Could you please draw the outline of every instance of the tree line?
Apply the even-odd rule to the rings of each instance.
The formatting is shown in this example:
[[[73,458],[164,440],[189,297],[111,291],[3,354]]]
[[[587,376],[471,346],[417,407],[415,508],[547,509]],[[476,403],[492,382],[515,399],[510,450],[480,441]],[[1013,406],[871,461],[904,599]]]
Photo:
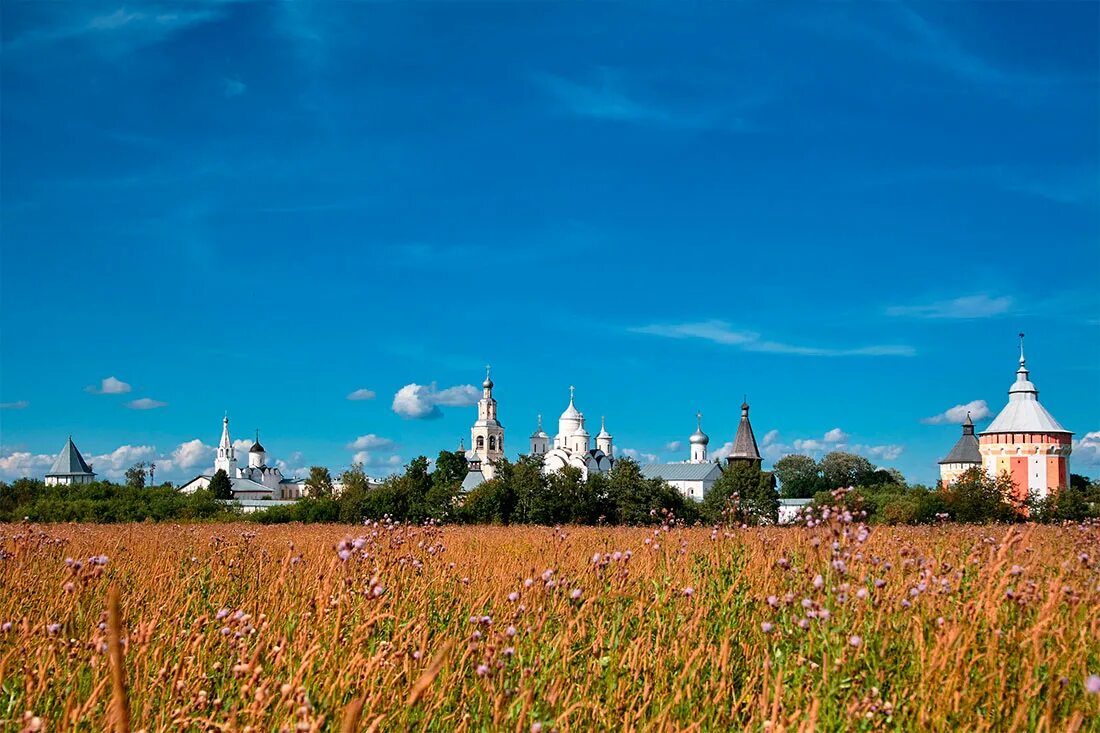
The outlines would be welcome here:
[[[867,522],[894,524],[920,524],[950,520],[964,522],[1018,521],[1025,518],[1041,521],[1075,521],[1100,516],[1100,482],[1073,474],[1070,485],[1040,500],[1015,501],[1012,483],[1008,476],[992,477],[975,468],[943,490],[908,484],[897,470],[878,468],[862,456],[836,451],[818,460],[795,454],[776,461],[773,471],[763,471],[757,464],[742,462],[726,467],[701,503],[686,497],[663,480],[645,477],[636,461],[619,458],[610,472],[585,477],[574,467],[544,476],[540,459],[529,456],[497,462],[495,476],[466,493],[460,488],[468,467],[462,451],[441,451],[434,462],[421,455],[381,483],[369,480],[361,464],[354,464],[339,476],[340,492],[327,468],[313,467],[306,482],[307,496],[291,505],[278,505],[243,516],[233,499],[231,483],[224,471],[216,472],[207,488],[185,495],[168,483],[147,487],[144,466],[127,471],[124,485],[106,481],[70,486],[46,486],[42,481],[26,478],[0,484],[0,521],[90,522],[247,520],[266,523],[297,522],[357,522],[388,517],[395,521],[483,524],[610,524],[637,525],[668,521],[670,517],[686,523],[770,524],[776,522],[780,497],[810,499],[812,504],[833,503],[832,490],[853,486],[844,501],[866,513]]]

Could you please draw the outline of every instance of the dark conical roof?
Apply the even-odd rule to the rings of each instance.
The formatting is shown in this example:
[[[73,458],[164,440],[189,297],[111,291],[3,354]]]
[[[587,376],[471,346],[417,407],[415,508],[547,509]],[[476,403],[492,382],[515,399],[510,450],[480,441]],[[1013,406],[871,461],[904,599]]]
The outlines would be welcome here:
[[[73,442],[70,436],[59,454],[47,476],[83,475],[95,475],[90,467],[85,461]]]
[[[761,457],[748,415],[749,406],[746,401],[742,406],[742,416],[734,439],[733,447],[728,459],[739,459],[760,461]]]
[[[266,452],[262,445],[256,440],[249,450],[250,453],[255,452]]]
[[[979,448],[979,442],[975,434],[974,425],[968,412],[966,420],[963,424],[963,434],[947,456],[938,463],[942,464],[982,464],[982,459]]]

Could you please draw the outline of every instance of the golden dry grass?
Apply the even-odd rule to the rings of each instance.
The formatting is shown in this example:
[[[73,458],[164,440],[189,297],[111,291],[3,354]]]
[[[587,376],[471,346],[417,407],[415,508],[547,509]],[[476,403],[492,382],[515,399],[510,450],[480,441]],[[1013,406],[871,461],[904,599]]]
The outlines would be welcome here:
[[[857,527],[833,522],[814,528],[714,531],[710,529],[285,526],[222,525],[0,526],[0,621],[12,624],[0,634],[0,729],[70,730],[138,730],[543,730],[1097,730],[1100,696],[1086,691],[1087,675],[1100,673],[1100,527],[976,527],[876,528],[862,542]],[[108,601],[111,586],[119,588],[119,665],[112,666],[114,641]],[[360,538],[341,560],[336,545]]]

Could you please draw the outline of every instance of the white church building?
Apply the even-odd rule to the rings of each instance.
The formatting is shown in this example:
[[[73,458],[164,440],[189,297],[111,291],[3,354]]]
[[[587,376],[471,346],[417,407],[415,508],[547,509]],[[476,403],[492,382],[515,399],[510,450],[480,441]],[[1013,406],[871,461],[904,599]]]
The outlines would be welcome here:
[[[543,472],[547,474],[559,471],[568,466],[578,467],[584,480],[592,473],[607,473],[614,464],[613,436],[607,432],[605,420],[601,417],[601,429],[595,438],[595,448],[591,448],[591,437],[585,426],[585,417],[575,406],[575,388],[571,385],[569,405],[559,418],[558,431],[551,446],[549,437],[542,429],[541,414],[538,419],[538,428],[531,438],[531,455],[543,457]]]
[[[641,472],[647,478],[661,478],[686,497],[699,501],[703,500],[713,485],[723,473],[719,462],[708,458],[709,436],[701,430],[701,413],[697,413],[697,430],[689,437],[689,459],[684,462],[658,463],[641,465]]]
[[[188,493],[207,488],[217,470],[224,470],[229,478],[235,499],[246,500],[296,500],[305,495],[306,486],[303,479],[283,477],[279,468],[267,464],[267,453],[257,437],[247,454],[247,466],[239,467],[235,450],[230,437],[228,415],[223,418],[223,429],[213,468],[210,474],[199,475],[179,488],[181,492]]]

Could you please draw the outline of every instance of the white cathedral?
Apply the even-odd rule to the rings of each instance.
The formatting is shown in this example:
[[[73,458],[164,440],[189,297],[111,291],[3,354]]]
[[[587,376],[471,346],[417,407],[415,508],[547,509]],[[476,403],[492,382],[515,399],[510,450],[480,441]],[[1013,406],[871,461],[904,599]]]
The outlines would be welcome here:
[[[604,473],[609,471],[614,463],[613,450],[613,436],[607,432],[604,418],[601,418],[601,429],[595,438],[596,448],[590,448],[591,435],[585,428],[585,417],[575,406],[575,388],[570,386],[570,400],[568,406],[559,418],[558,432],[553,441],[553,448],[550,448],[549,437],[543,430],[540,414],[536,431],[531,437],[531,454],[543,457],[543,473],[551,473],[559,471],[567,466],[573,466],[581,471],[582,479],[586,479],[590,473]]]
[[[213,476],[219,470],[223,470],[229,477],[235,499],[297,500],[303,496],[306,489],[304,480],[284,478],[278,467],[267,465],[267,453],[259,441],[258,434],[248,452],[247,467],[239,467],[230,436],[228,415],[223,418],[223,429],[211,475],[199,475],[180,487],[180,491],[188,493],[207,488]]]
[[[543,431],[540,414],[536,431],[531,437],[530,454],[542,457],[544,474],[553,473],[569,465],[578,468],[585,480],[590,473],[603,473],[610,470],[614,462],[612,437],[601,419],[601,430],[596,437],[596,447],[591,449],[591,436],[585,428],[585,417],[574,405],[575,388],[571,386],[569,405],[559,418],[559,428],[551,449],[549,435]],[[462,484],[462,491],[468,491],[496,475],[494,463],[504,457],[504,428],[497,417],[497,402],[493,396],[494,383],[487,368],[482,397],[478,403],[478,417],[471,429],[471,450],[467,452],[468,473]]]

